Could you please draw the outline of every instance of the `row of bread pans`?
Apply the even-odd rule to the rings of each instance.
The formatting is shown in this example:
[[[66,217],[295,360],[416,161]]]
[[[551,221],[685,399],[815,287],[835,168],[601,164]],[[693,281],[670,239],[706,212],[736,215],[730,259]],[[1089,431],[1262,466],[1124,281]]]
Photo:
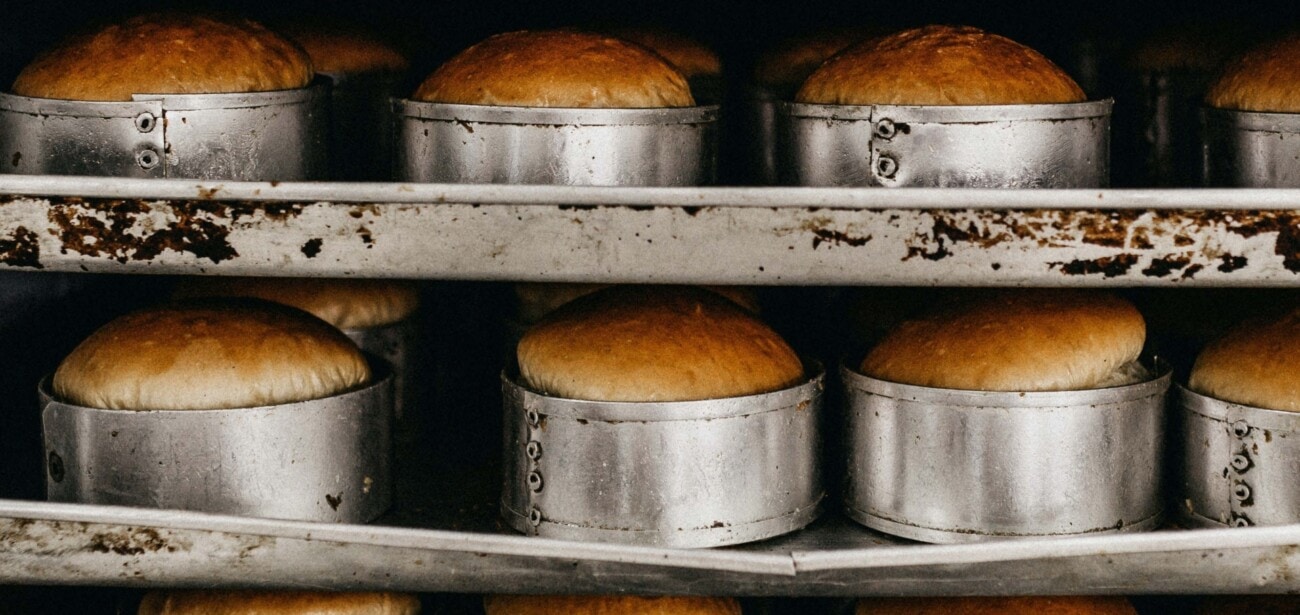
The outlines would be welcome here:
[[[318,180],[328,177],[331,157],[343,167],[387,162],[386,141],[393,139],[393,178],[419,182],[672,186],[707,185],[717,177],[718,106],[653,109],[567,109],[448,104],[392,99],[390,116],[380,107],[344,103],[349,109],[368,108],[367,130],[380,144],[328,148],[331,80],[322,78],[304,89],[255,93],[138,95],[126,102],[62,101],[0,93],[0,171],[11,173],[252,180]],[[765,145],[776,150],[783,183],[816,186],[896,186],[1042,188],[1101,187],[1109,182],[1110,99],[1078,103],[977,106],[857,106],[802,104],[770,100],[759,102]],[[1209,184],[1227,186],[1300,186],[1300,138],[1300,115],[1205,109],[1204,165]],[[340,83],[349,101],[359,86]]]
[[[847,472],[843,506],[849,516],[868,527],[905,538],[942,543],[1021,537],[1063,536],[1148,530],[1161,523],[1163,506],[1168,368],[1152,361],[1154,378],[1126,386],[1062,392],[987,392],[911,386],[870,378],[846,366],[840,370]],[[503,373],[505,466],[501,513],[510,526],[527,534],[566,539],[684,547],[708,547],[762,540],[802,528],[817,517],[826,505],[821,465],[823,430],[832,423],[822,409],[827,377],[819,365],[806,360],[807,379],[793,387],[759,395],[686,402],[601,402],[557,398],[529,389],[509,372]],[[390,353],[397,365],[373,354],[374,385],[313,401],[211,412],[103,410],[66,403],[41,384],[48,496],[55,501],[183,509],[264,517],[352,523],[371,522],[392,504],[391,443],[394,415],[393,371],[410,379],[417,364]],[[1295,522],[1300,516],[1294,473],[1300,454],[1300,414],[1230,404],[1175,386],[1175,432],[1182,445],[1181,518],[1193,525],[1250,525]],[[322,499],[342,482],[366,484],[360,496]]]

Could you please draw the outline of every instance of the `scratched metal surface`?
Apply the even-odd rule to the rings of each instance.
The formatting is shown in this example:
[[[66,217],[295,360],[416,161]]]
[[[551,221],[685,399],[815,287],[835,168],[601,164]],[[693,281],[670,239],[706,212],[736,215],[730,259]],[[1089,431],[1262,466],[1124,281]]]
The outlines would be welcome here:
[[[1285,286],[1300,280],[1300,190],[1024,190],[772,188],[607,188],[409,184],[197,183],[192,181],[0,176],[0,243],[0,266],[17,270],[395,277],[440,279],[777,284],[1124,286]]]

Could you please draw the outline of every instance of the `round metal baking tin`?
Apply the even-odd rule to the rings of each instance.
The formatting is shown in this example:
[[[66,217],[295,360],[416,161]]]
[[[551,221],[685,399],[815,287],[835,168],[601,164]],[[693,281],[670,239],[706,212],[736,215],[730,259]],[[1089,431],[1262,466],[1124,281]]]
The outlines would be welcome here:
[[[1261,113],[1209,108],[1202,108],[1201,117],[1204,142],[1202,164],[1204,179],[1207,186],[1228,187],[1291,188],[1300,187],[1300,113]]]
[[[39,386],[45,452],[47,494],[50,501],[189,510],[254,517],[363,524],[377,518],[392,502],[391,443],[392,375],[382,361],[371,359],[374,381],[364,388],[321,399],[269,406],[211,410],[111,410],[71,405],[54,399],[48,377]]]
[[[756,183],[763,185],[777,185],[780,181],[777,152],[778,144],[778,103],[781,97],[774,89],[755,87],[747,91],[744,102],[745,123],[744,130],[750,141],[747,148],[749,169]]]
[[[783,183],[808,186],[968,187],[987,188],[1087,188],[1108,186],[1111,99],[1077,103],[1021,105],[957,106],[827,105],[778,102],[778,152]]]
[[[417,371],[420,367],[419,343],[419,325],[414,315],[387,325],[362,329],[342,330],[360,349],[383,359],[393,368],[393,402],[395,426],[395,433],[403,437],[411,437],[416,434],[418,422],[408,413],[420,407],[420,403]]]
[[[848,454],[845,505],[848,516],[873,529],[909,539],[934,543],[959,543],[998,539],[1080,535],[1141,531],[1155,527],[1160,520],[1165,397],[1170,379],[1168,367],[1159,366],[1157,378],[1131,385],[1089,390],[1052,392],[984,392],[905,385],[867,377],[846,366],[840,372],[846,389]]]
[[[357,73],[324,73],[332,83],[330,91],[331,116],[329,146],[330,179],[354,181],[385,181],[392,178],[393,166],[393,143],[392,116],[389,110],[389,100],[399,92],[404,81],[402,75],[392,72],[370,71]]]
[[[322,180],[327,172],[328,84],[320,78],[312,85],[302,89],[248,93],[206,94],[139,94],[125,102],[98,102],[39,99],[0,92],[0,173],[245,180]]]
[[[398,180],[421,182],[652,186],[692,186],[712,183],[716,179],[718,106],[642,109],[572,109],[465,105],[395,100],[396,126],[396,172]]]
[[[1214,75],[1209,71],[1187,69],[1144,71],[1125,81],[1135,106],[1132,113],[1119,115],[1114,120],[1115,140],[1112,175],[1115,181],[1124,185],[1174,187],[1192,187],[1201,185],[1202,147],[1200,121],[1200,102]]]
[[[526,388],[506,374],[502,375],[505,411],[503,517],[517,531],[550,538],[687,548],[712,547],[760,540],[798,530],[817,518],[824,495],[819,472],[819,422],[825,378],[820,366],[813,366],[815,373],[800,385],[765,394],[702,401],[629,403],[584,401],[549,397]]]
[[[1222,401],[1178,386],[1176,390],[1176,404],[1181,451],[1182,493],[1180,508],[1182,520],[1194,526],[1230,526],[1275,525],[1300,523],[1300,413],[1266,409]]]

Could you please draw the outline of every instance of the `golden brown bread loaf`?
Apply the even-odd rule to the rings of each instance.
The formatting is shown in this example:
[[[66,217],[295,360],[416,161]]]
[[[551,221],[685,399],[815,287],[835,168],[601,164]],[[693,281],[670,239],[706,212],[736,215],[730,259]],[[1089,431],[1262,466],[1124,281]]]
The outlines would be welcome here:
[[[193,277],[182,280],[175,291],[175,298],[208,297],[253,297],[291,306],[308,312],[340,329],[349,330],[365,329],[383,326],[401,321],[413,313],[419,305],[418,291],[414,284],[400,281],[361,279],[207,277]]]
[[[300,47],[251,20],[182,13],[156,13],[137,16],[66,40],[33,61],[19,75],[11,88],[15,94],[32,97],[88,101],[130,101],[133,94],[174,94],[252,92],[301,88],[311,81],[314,71],[309,57]]]
[[[741,615],[740,605],[732,598],[687,597],[590,596],[541,596],[491,595],[484,598],[486,615]]]
[[[536,322],[549,313],[573,300],[609,286],[604,284],[562,283],[519,283],[514,286],[518,308],[517,313],[521,322],[526,323]],[[753,288],[740,286],[700,286],[729,299],[753,313],[760,313],[760,307],[757,295]]]
[[[860,600],[857,605],[856,615],[1136,615],[1137,611],[1126,598],[1115,596],[1080,596],[1076,597],[952,597],[930,598],[876,598]]]
[[[827,59],[849,46],[881,33],[877,28],[858,27],[827,30],[790,39],[781,43],[761,56],[756,64],[754,73],[755,81],[760,85],[773,88],[797,88]]]
[[[184,302],[137,311],[110,322],[83,341],[61,363],[53,376],[53,391],[61,400],[87,407],[134,410],[177,410],[237,408],[297,402],[334,395],[366,384],[370,377],[369,367],[358,348],[336,328],[300,310],[260,300],[234,299]]]
[[[845,49],[822,64],[804,83],[796,95],[796,101],[804,103],[847,105],[889,104],[896,105],[982,105],[1068,103],[1085,101],[1085,93],[1066,73],[1038,52],[1004,37],[971,27],[953,26],[926,26],[864,41]]]
[[[1244,111],[1300,113],[1300,34],[1293,34],[1288,36],[1259,45],[1228,63],[1206,95],[1206,104],[1212,107]]]
[[[610,32],[616,37],[639,44],[654,51],[667,60],[684,76],[688,78],[700,76],[719,76],[722,72],[722,65],[720,59],[712,49],[695,39],[669,30],[657,28],[642,27],[616,29]]]
[[[723,398],[768,392],[792,386],[803,378],[802,362],[780,336],[740,306],[711,292],[695,287],[620,286],[605,289],[570,302],[546,317],[523,336],[516,351],[523,382],[544,394],[574,399],[613,401],[678,401]]]
[[[1232,329],[1222,337],[1208,345],[1197,358],[1189,379],[1189,386],[1192,390],[1220,400],[1268,409],[1300,411],[1300,309],[1280,317],[1248,321]]]
[[[387,41],[375,33],[354,25],[331,22],[303,20],[284,25],[280,30],[307,52],[316,71],[333,74],[350,74],[372,72],[402,72],[408,68],[409,62],[405,55]]]
[[[419,615],[420,601],[413,595],[382,592],[331,592],[231,590],[175,590],[171,591],[152,591],[144,596],[137,615]]]
[[[864,374],[881,380],[928,387],[993,391],[1059,391],[1115,386],[1142,380],[1147,374],[1136,362],[1145,341],[1145,323],[1140,313],[1128,301],[1104,292],[1018,289],[1000,292],[978,293],[920,318],[904,321],[891,330],[867,355],[860,368]]]
[[[537,107],[580,108],[646,108],[691,106],[695,103],[684,76],[659,55],[641,46],[617,38],[572,30],[520,31],[496,35],[463,51],[441,66],[422,83],[413,96],[415,100],[460,104]]]

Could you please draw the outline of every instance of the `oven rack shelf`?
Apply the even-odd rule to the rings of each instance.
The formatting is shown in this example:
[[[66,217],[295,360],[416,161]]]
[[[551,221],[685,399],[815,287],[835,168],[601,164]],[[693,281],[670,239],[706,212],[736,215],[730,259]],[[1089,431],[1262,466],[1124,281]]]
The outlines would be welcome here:
[[[0,175],[0,268],[75,272],[420,278],[424,279],[745,284],[1105,286],[1287,286],[1300,281],[1300,189],[1151,189],[1043,190],[814,188],[655,188],[355,183],[247,183]]]

